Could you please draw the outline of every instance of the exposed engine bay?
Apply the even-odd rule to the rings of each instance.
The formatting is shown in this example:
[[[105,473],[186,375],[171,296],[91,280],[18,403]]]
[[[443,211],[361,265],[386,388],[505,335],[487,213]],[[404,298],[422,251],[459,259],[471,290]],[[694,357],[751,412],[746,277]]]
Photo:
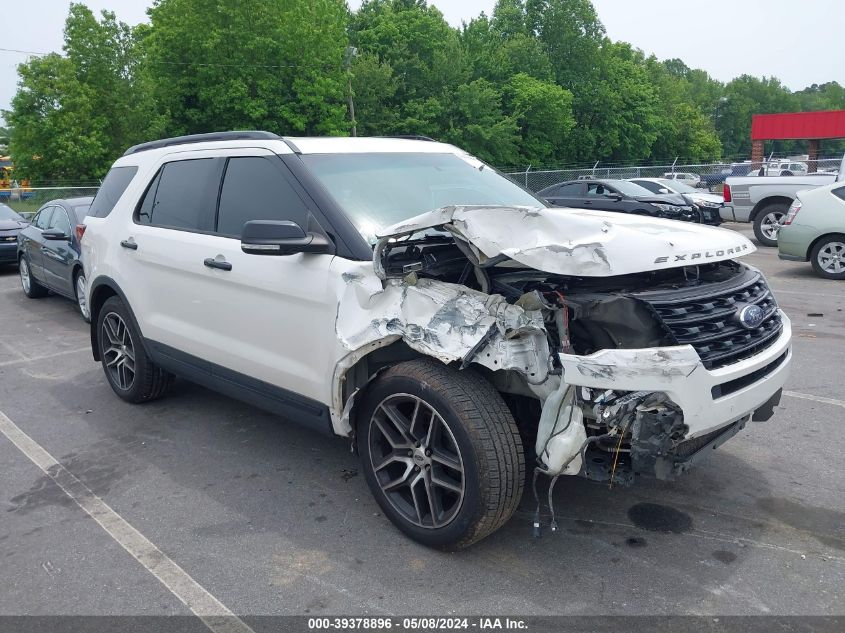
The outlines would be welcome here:
[[[392,228],[375,246],[373,263],[378,283],[366,276],[349,275],[337,319],[338,337],[352,353],[342,372],[369,349],[401,340],[413,350],[465,368],[473,364],[505,396],[527,438],[534,442],[538,470],[550,476],[575,475],[630,485],[636,473],[669,479],[682,472],[704,448],[721,444],[740,430],[752,414],[765,420],[780,397],[751,393],[730,397],[788,360],[789,321],[783,317],[761,274],[732,258],[754,249],[744,238],[720,229],[697,228],[679,231],[668,221],[625,218],[615,225],[597,213],[553,209],[447,207]],[[583,224],[584,239],[576,243],[553,234],[561,226]],[[733,363],[745,375],[727,381],[709,372]],[[667,250],[643,253],[647,244],[625,245],[636,238],[662,246]],[[693,231],[706,231],[716,246],[701,251],[702,236]],[[754,312],[755,322],[746,324],[740,317]],[[630,250],[627,267],[615,264]],[[569,212],[566,218],[548,217]]]

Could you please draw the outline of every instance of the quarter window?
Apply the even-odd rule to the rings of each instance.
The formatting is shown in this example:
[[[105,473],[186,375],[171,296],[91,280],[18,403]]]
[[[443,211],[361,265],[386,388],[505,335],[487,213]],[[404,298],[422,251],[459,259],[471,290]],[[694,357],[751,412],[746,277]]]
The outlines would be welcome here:
[[[128,166],[126,167],[115,167],[110,170],[97,192],[89,210],[88,215],[95,217],[107,217],[125,191],[139,169],[134,166]]]
[[[832,190],[832,194],[843,200],[845,200],[845,186]]]
[[[193,159],[171,162],[164,165],[148,189],[138,210],[137,219],[139,223],[171,228],[199,231],[207,231],[211,229],[216,196],[219,188],[219,161],[215,159]]]
[[[227,236],[240,237],[245,223],[252,220],[294,221],[303,228],[307,227],[307,208],[275,161],[260,157],[235,157],[228,160],[221,191],[216,232]]]

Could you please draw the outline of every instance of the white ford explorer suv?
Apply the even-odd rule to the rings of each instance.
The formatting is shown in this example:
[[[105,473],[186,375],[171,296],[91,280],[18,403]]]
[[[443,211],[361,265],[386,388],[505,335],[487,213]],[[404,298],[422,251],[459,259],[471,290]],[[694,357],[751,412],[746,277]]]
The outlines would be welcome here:
[[[790,326],[759,271],[737,260],[755,249],[747,239],[729,230],[612,213],[551,208],[479,160],[450,145],[410,138],[284,138],[265,132],[231,132],[161,140],[131,148],[112,167],[90,209],[82,242],[94,354],[117,396],[137,404],[163,396],[176,375],[324,432],[349,438],[357,449],[367,481],[384,513],[409,536],[432,547],[455,548],[469,545],[504,525],[520,503],[528,466],[548,476],[569,475],[627,484],[640,475],[671,479],[743,428],[750,419],[769,419],[778,401],[791,363]]]

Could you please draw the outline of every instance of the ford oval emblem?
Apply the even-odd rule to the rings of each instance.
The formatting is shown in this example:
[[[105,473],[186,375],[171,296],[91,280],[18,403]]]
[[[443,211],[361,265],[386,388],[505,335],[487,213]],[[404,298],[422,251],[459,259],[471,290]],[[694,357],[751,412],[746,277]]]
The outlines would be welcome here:
[[[765,316],[763,309],[757,305],[747,305],[738,310],[738,319],[741,326],[747,329],[755,329],[761,326]]]

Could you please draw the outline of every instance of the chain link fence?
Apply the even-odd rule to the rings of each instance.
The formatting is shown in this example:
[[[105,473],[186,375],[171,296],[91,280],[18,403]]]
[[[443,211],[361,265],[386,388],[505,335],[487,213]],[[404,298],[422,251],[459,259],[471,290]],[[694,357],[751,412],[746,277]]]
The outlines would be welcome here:
[[[52,200],[85,197],[93,197],[98,190],[99,186],[70,186],[36,187],[13,187],[0,189],[0,203],[7,205],[25,218],[30,219],[41,206]]]
[[[536,192],[555,184],[578,179],[607,179],[658,178],[669,177],[673,174],[687,184],[701,189],[720,190],[727,177],[734,176],[759,175],[760,167],[753,171],[751,161],[735,163],[676,164],[656,165],[602,166],[597,163],[590,166],[536,169],[529,166],[523,170],[508,168],[500,170],[510,178],[532,191]],[[808,161],[803,159],[771,158],[765,162],[766,175],[802,175],[808,172]],[[816,171],[820,172],[824,171],[837,172],[842,156],[835,158],[821,158],[816,160]]]

